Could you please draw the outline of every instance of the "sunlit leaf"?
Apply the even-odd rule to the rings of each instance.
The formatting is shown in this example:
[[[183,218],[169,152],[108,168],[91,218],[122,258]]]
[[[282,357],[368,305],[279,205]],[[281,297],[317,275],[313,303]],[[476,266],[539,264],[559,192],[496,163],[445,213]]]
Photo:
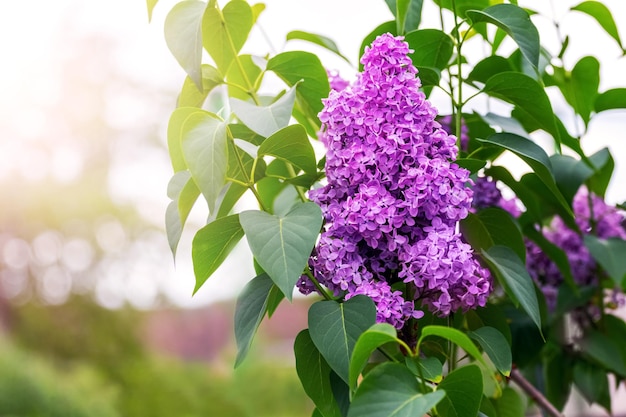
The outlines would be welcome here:
[[[214,88],[223,83],[221,74],[213,67],[207,64],[203,64],[201,67],[202,77],[202,90],[199,90],[193,80],[188,76],[185,80],[181,91],[178,97],[177,107],[196,107],[201,108],[208,95]]]
[[[420,337],[417,344],[417,350],[419,353],[420,346],[425,338],[432,336],[440,337],[450,341],[461,348],[476,360],[486,366],[487,365],[482,355],[478,349],[466,334],[455,328],[437,325],[430,325],[423,327]]]
[[[149,22],[151,21],[152,17],[153,10],[156,5],[158,2],[158,0],[146,0],[147,4],[148,16]]]
[[[173,255],[175,256],[178,244],[182,235],[182,231],[188,216],[200,193],[189,171],[178,171],[172,178],[168,187],[168,195],[172,200],[168,206],[166,212],[166,230],[168,238],[168,242]]]
[[[349,62],[348,58],[345,57],[339,50],[335,42],[331,39],[325,36],[313,33],[296,30],[288,33],[286,37],[287,40],[294,40],[294,39],[306,41],[320,46],[336,54],[340,57]]]
[[[317,171],[314,150],[302,125],[296,124],[285,127],[278,131],[266,139],[261,145],[258,150],[260,155],[270,155],[292,164],[306,172],[314,174]]]
[[[618,44],[622,51],[624,50],[618,30],[617,26],[611,13],[607,6],[601,2],[597,1],[585,1],[571,8],[571,10],[579,11],[587,14],[595,19],[601,26]]]
[[[227,73],[228,85],[228,94],[230,98],[236,98],[244,101],[250,99],[252,93],[257,93],[260,82],[260,78],[263,73],[262,69],[255,63],[253,57],[247,54],[243,54],[238,57],[239,63],[241,65],[231,65]]]

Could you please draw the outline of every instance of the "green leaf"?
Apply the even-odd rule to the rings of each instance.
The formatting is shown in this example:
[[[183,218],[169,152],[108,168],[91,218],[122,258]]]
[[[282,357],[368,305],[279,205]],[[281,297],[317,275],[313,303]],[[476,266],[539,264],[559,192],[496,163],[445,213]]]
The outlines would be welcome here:
[[[539,54],[540,48],[539,35],[537,29],[532,22],[527,12],[523,9],[517,6],[510,4],[498,4],[482,10],[468,10],[467,15],[473,24],[481,22],[487,22],[495,25],[507,33],[518,45],[524,57],[536,68],[539,66]]]
[[[458,158],[455,162],[458,166],[469,170],[471,174],[475,174],[481,169],[485,167],[486,161],[480,159],[464,158]]]
[[[203,64],[201,67],[202,77],[202,88],[200,91],[194,82],[190,77],[186,77],[181,91],[178,97],[177,107],[194,107],[201,108],[208,95],[214,88],[223,83],[222,77],[217,70],[217,69],[207,64]]]
[[[513,250],[524,263],[526,259],[526,250],[522,234],[509,213],[502,209],[493,207],[480,210],[477,215],[489,233],[495,245],[502,245],[507,246]]]
[[[489,232],[478,216],[473,213],[468,213],[468,216],[460,221],[460,229],[465,240],[476,250],[483,249],[487,249],[493,246],[494,244],[493,240]]]
[[[583,352],[608,371],[613,373],[622,378],[626,377],[626,367],[623,356],[620,351],[618,343],[611,337],[592,329],[588,329],[580,342],[580,346]]]
[[[234,318],[234,331],[238,350],[235,365],[235,369],[243,362],[252,343],[252,340],[261,322],[267,311],[268,303],[274,284],[267,274],[261,274],[252,279],[244,288],[237,300]]]
[[[156,5],[158,1],[159,0],[146,0],[147,4],[148,18],[150,23],[152,16],[153,10]]]
[[[488,356],[494,364],[497,370],[507,377],[511,375],[510,374],[512,366],[512,358],[510,346],[503,334],[494,328],[486,326],[477,329],[468,333],[469,337],[478,342]]]
[[[510,248],[503,246],[494,246],[488,250],[481,252],[483,257],[493,271],[509,297],[513,300],[516,305],[520,305],[530,317],[541,332],[541,321],[539,307],[532,279],[529,275],[525,266],[514,252]]]
[[[493,400],[493,404],[496,410],[498,417],[524,417],[525,415],[526,407],[521,397],[513,388],[505,387],[502,392],[502,396]]]
[[[264,10],[265,10],[266,6],[264,3],[257,3],[251,6],[251,7],[253,15],[253,23],[256,23],[259,17]]]
[[[359,376],[363,370],[369,358],[374,351],[381,346],[388,343],[396,343],[404,347],[406,352],[410,352],[410,348],[401,340],[397,336],[397,331],[393,326],[387,323],[376,323],[360,335],[355,344],[351,357],[349,369],[349,385],[351,389],[355,389],[357,385],[357,381]]]
[[[182,147],[182,141],[183,125],[190,115],[197,113],[203,113],[205,112],[194,107],[182,107],[172,111],[168,124],[167,136],[168,148],[174,172],[178,172],[183,170],[187,170],[187,165],[184,158]]]
[[[566,354],[560,346],[553,342],[549,341],[544,348],[542,353],[543,359],[543,378],[545,386],[545,395],[549,402],[554,405],[557,409],[562,410],[569,396],[573,379],[571,358]]]
[[[626,255],[626,241],[618,238],[601,239],[591,235],[583,235],[585,245],[594,258],[602,267],[616,285],[621,288],[626,288]]]
[[[294,286],[303,272],[320,230],[322,223],[321,209],[314,203],[301,203],[283,216],[276,216],[260,211],[245,211],[240,214],[240,221],[253,254],[258,262],[290,301]]]
[[[214,2],[207,7],[202,21],[202,30],[201,43],[215,62],[217,67],[222,74],[226,74],[233,61],[243,46],[247,39],[253,24],[253,16],[252,9],[246,1],[242,0],[230,0],[221,11],[219,10]]]
[[[472,342],[466,334],[454,328],[437,325],[429,325],[422,328],[422,332],[417,344],[417,351],[419,352],[420,345],[425,338],[431,336],[438,336],[454,343],[479,362],[486,366],[487,365],[479,350]]]
[[[550,157],[550,160],[557,186],[562,193],[568,203],[571,203],[575,195],[582,184],[594,174],[593,170],[584,163],[569,156],[555,154]]]
[[[409,54],[415,67],[425,67],[436,68],[440,70],[445,69],[452,55],[453,49],[453,40],[447,33],[434,29],[423,29],[411,32],[405,35],[405,40],[415,52]]]
[[[454,5],[456,8],[456,14],[461,17],[465,18],[469,9],[476,9],[481,10],[489,7],[491,3],[490,0],[434,0],[435,4],[445,9],[449,10],[454,11]]]
[[[291,87],[295,86],[298,82],[303,81],[298,87],[297,95],[307,115],[312,119],[317,120],[317,114],[323,109],[322,99],[328,96],[330,89],[327,73],[325,69],[316,55],[311,53],[299,51],[288,51],[276,55],[269,60],[267,66],[267,70],[272,71]]]
[[[556,185],[549,157],[543,149],[530,140],[514,134],[508,133],[496,133],[486,139],[479,139],[480,142],[496,145],[508,150],[514,153],[527,163],[546,186],[554,195],[555,199],[562,205],[566,212],[571,214],[571,209],[559,190]]]
[[[315,174],[317,170],[314,151],[303,126],[299,124],[295,124],[286,127],[278,131],[266,139],[261,145],[258,150],[259,155],[270,155],[292,164],[297,167],[308,173]]]
[[[445,417],[477,416],[483,395],[483,382],[480,368],[476,365],[471,364],[457,369],[447,375],[441,383],[437,386],[437,391],[444,390],[446,395],[437,406],[438,415]]]
[[[313,33],[296,30],[288,33],[286,37],[287,40],[301,40],[309,42],[315,44],[324,48],[334,53],[348,62],[349,61],[339,50],[335,42],[331,39],[325,36]]]
[[[192,255],[196,284],[194,294],[218,268],[243,236],[244,232],[240,223],[239,215],[235,214],[217,219],[200,229],[196,234],[192,243]]]
[[[246,101],[250,98],[250,90],[257,92],[263,73],[262,69],[253,61],[253,56],[246,54],[238,56],[239,63],[240,65],[231,65],[228,70],[227,77],[229,83],[228,88],[228,93],[229,97]],[[248,84],[252,84],[250,88]]]
[[[355,345],[360,335],[373,325],[376,320],[376,307],[372,300],[366,296],[358,295],[342,303],[334,301],[320,301],[312,305],[309,310],[308,321],[311,338],[330,366],[345,383],[350,384],[350,362]]]
[[[166,17],[164,29],[166,43],[171,52],[181,66],[193,81],[198,89],[202,89],[201,58],[202,60],[202,23],[203,15],[206,3],[194,0],[184,0],[173,7]]]
[[[492,55],[482,60],[476,64],[468,76],[466,81],[475,82],[486,83],[488,79],[497,74],[505,72],[510,72],[514,70],[510,62],[506,58],[496,55]]]
[[[166,230],[168,238],[168,243],[175,258],[177,246],[181,237],[183,228],[186,222],[188,216],[200,193],[200,192],[188,171],[178,171],[172,178],[168,186],[168,195],[172,200],[168,206],[166,212]]]
[[[584,360],[579,360],[574,364],[573,373],[574,383],[580,392],[589,404],[598,403],[602,405],[610,411],[610,393],[608,380],[608,376],[604,370]]]
[[[443,378],[443,364],[434,356],[420,358],[419,356],[408,356],[404,358],[407,366],[416,376],[423,376],[423,378],[437,384],[441,382]]]
[[[313,342],[308,329],[301,331],[295,339],[294,348],[296,363],[296,370],[303,387],[308,396],[311,398],[317,409],[323,417],[342,417],[331,388],[330,375],[332,371],[330,367]]]
[[[500,128],[502,132],[512,133],[528,139],[531,138],[519,121],[514,118],[510,116],[502,116],[490,112],[480,117],[491,126],[495,126]]]
[[[230,99],[231,108],[233,112],[245,125],[258,134],[267,138],[288,125],[295,100],[296,94],[296,87],[293,87],[275,102],[268,106],[258,106],[252,103],[233,98]]]
[[[595,19],[601,26],[618,44],[620,48],[624,51],[624,48],[621,41],[617,26],[610,11],[605,4],[598,1],[585,1],[571,8],[571,10],[579,11],[587,14]]]
[[[516,72],[504,72],[495,75],[488,79],[482,91],[487,94],[512,104],[528,119],[553,136],[558,146],[560,142],[560,133],[557,127],[553,110],[548,97],[543,87],[536,81],[532,78],[524,74]]]
[[[614,88],[606,91],[598,95],[595,100],[594,107],[595,112],[598,113],[609,110],[618,109],[626,109],[626,88]]]
[[[573,290],[577,288],[577,286],[572,275],[571,266],[568,258],[564,251],[559,247],[555,245],[544,236],[541,232],[536,229],[534,224],[530,224],[524,227],[524,234],[534,242],[543,252],[546,255],[557,265],[561,274],[564,278],[565,283]]]
[[[380,35],[386,33],[390,33],[395,36],[398,34],[396,24],[396,20],[383,23],[377,27],[371,32],[365,36],[361,44],[359,52],[359,57],[362,57],[364,53],[366,47],[371,45],[374,40]],[[359,71],[363,71],[363,65],[359,62]],[[394,5],[394,17],[395,15],[395,0],[392,0]]]
[[[396,9],[395,11],[397,32],[400,34],[405,34],[418,28],[421,18],[423,4],[423,0],[395,0],[396,5]]]
[[[348,413],[348,417],[378,417],[382,416],[397,417],[412,417],[425,415],[445,397],[445,391],[437,391],[424,394],[419,391],[416,379],[412,373],[404,366],[400,364],[387,362],[380,365],[367,374],[356,393]]]
[[[612,176],[615,165],[612,155],[608,148],[604,148],[589,157],[589,162],[594,168],[595,173],[589,179],[587,184],[590,191],[603,198],[604,197]]]
[[[559,88],[567,102],[571,105],[575,112],[580,115],[585,125],[588,125],[592,111],[594,111],[594,106],[598,92],[600,77],[600,65],[597,59],[591,56],[587,56],[578,61],[570,73],[559,67],[553,66],[554,73],[551,80]]]
[[[196,184],[207,201],[211,214],[215,209],[215,205],[221,191],[226,182],[228,154],[227,135],[226,130],[227,124],[212,113],[202,111],[198,111],[189,115],[183,123],[181,137],[183,155],[186,163]]]

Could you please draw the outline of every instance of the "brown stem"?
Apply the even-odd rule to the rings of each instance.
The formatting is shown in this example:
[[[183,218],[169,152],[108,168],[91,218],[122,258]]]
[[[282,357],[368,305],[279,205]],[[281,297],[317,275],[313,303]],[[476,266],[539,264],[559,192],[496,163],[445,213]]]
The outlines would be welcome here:
[[[537,388],[536,388],[520,373],[518,369],[513,369],[511,373],[510,379],[514,381],[524,392],[536,402],[538,406],[544,410],[549,415],[553,417],[563,417],[559,410],[556,409]]]

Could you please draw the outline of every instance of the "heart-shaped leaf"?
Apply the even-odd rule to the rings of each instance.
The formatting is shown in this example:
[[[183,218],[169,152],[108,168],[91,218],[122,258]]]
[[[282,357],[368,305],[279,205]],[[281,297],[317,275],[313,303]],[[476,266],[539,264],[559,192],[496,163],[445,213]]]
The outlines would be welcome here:
[[[476,365],[471,364],[466,366],[459,368],[448,374],[438,386],[437,391],[443,390],[447,394],[437,406],[438,415],[444,417],[477,416],[483,395],[483,382],[480,368]]]
[[[594,258],[602,267],[618,287],[622,288],[626,288],[626,255],[626,241],[618,238],[600,239],[591,235],[584,235],[584,241],[585,245]]]
[[[314,151],[303,126],[299,124],[295,124],[286,127],[278,131],[266,139],[261,145],[258,150],[259,155],[270,155],[292,164],[297,167],[308,173],[315,174],[317,171]]]
[[[434,29],[423,29],[408,33],[405,37],[405,40],[414,51],[413,53],[409,54],[413,62],[416,67],[428,67],[435,68],[442,70],[446,67],[452,55],[453,49],[453,40],[449,35],[442,31]]]
[[[601,2],[597,1],[585,1],[571,8],[571,10],[579,11],[587,14],[595,19],[602,27],[618,44],[622,51],[624,50],[618,30],[617,26],[611,13],[607,6]]]
[[[484,326],[468,333],[469,337],[478,342],[480,345],[499,371],[504,375],[508,377],[510,374],[512,366],[512,360],[511,347],[502,333],[492,327]]]
[[[288,125],[290,119],[296,96],[296,87],[293,87],[285,94],[275,102],[267,106],[258,106],[252,103],[234,98],[230,98],[231,109],[243,123],[253,131],[266,138]]]
[[[202,60],[202,25],[203,15],[206,5],[203,1],[185,0],[175,5],[168,14],[165,20],[164,32],[167,45],[173,55],[181,66],[193,81],[198,89],[202,90],[201,58]]]

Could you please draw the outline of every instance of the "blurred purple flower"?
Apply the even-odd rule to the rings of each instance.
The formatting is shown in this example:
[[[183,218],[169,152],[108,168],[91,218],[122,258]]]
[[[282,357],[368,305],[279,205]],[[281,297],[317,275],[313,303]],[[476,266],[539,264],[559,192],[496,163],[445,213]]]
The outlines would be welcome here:
[[[463,118],[461,118],[461,129],[459,141],[460,143],[460,149],[467,152],[469,145],[469,130]],[[444,130],[450,135],[456,135],[455,127],[453,115],[445,115],[440,118],[439,122]]]

